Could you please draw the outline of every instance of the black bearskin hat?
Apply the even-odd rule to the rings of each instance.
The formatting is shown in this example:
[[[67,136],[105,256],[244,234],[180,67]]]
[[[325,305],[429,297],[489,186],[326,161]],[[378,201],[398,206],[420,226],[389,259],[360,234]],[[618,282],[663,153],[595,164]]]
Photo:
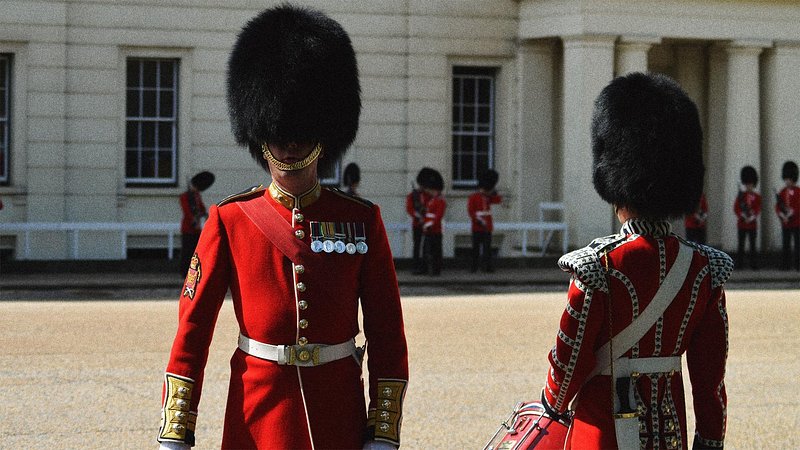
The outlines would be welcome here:
[[[615,79],[603,89],[595,101],[591,132],[593,159],[593,181],[595,189],[602,199],[614,205],[628,208],[645,218],[654,219],[674,218],[693,211],[698,203],[703,189],[704,166],[702,158],[702,131],[696,106],[676,82],[664,75],[633,73]]]
[[[740,179],[742,184],[749,184],[758,185],[758,177],[756,169],[754,167],[747,165],[749,166],[744,166],[741,170],[740,175]]]
[[[423,167],[419,172],[416,180],[419,186],[425,189],[431,189],[440,191],[443,190],[443,186],[444,184],[443,179],[440,173],[434,169],[427,167]]]
[[[345,168],[343,173],[342,182],[344,186],[351,186],[355,184],[360,183],[360,170],[359,166],[355,163],[349,163]]]
[[[199,191],[204,191],[212,185],[215,181],[215,177],[213,173],[207,171],[203,171],[195,175],[190,181],[193,186]]]
[[[782,179],[790,179],[794,183],[796,183],[798,179],[798,166],[795,162],[791,161],[786,161],[782,168]]]
[[[494,189],[499,179],[499,175],[497,171],[490,169],[485,170],[487,171],[482,172],[478,179],[478,187],[486,190],[490,191]]]
[[[252,156],[266,168],[268,164],[263,160],[261,145],[266,142],[286,143],[290,142],[321,143],[328,164],[333,163],[352,143],[356,135],[361,108],[360,89],[356,56],[349,37],[341,25],[321,12],[313,9],[284,4],[264,11],[247,23],[239,34],[228,61],[227,96],[233,134],[238,144],[248,146]]]

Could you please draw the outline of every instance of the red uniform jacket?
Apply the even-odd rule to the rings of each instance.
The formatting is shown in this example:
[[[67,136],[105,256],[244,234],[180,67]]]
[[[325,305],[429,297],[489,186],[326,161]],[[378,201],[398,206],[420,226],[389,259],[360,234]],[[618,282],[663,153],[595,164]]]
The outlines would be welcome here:
[[[314,448],[360,448],[372,429],[376,438],[398,443],[402,400],[408,377],[407,352],[398,287],[391,252],[378,207],[334,190],[316,188],[297,198],[272,185],[269,190],[262,189],[225,199],[217,208],[212,206],[180,299],[178,329],[166,370],[165,409],[177,401],[170,394],[180,389],[170,385],[171,377],[188,384],[182,392],[189,392],[188,411],[190,428],[200,400],[204,370],[218,312],[229,289],[232,295],[233,307],[242,335],[271,345],[338,344],[354,338],[359,332],[359,300],[361,306],[368,354],[370,414],[365,403],[361,366],[352,356],[314,367],[283,365],[246,354],[232,342],[231,374],[222,444],[223,448],[307,449]],[[250,220],[237,203],[258,201],[262,207],[273,208],[292,227],[291,238],[309,246],[313,234],[309,223],[356,224],[361,231],[342,237],[350,243],[364,236],[369,249],[364,253],[315,253],[316,258],[292,263]],[[193,436],[173,436],[163,430],[158,440],[193,441]],[[181,422],[165,412],[167,422]]]
[[[787,186],[782,189],[778,194],[783,204],[787,211],[785,212],[781,210],[780,205],[776,202],[775,210],[781,220],[782,228],[795,228],[800,227],[800,187],[794,186],[791,187]],[[780,215],[784,215],[785,219]]]
[[[502,200],[501,196],[494,194],[488,195],[481,192],[475,192],[468,197],[467,208],[472,224],[471,229],[472,232],[486,232],[491,233],[493,230],[493,220],[491,212],[491,205],[500,203]]]
[[[701,197],[700,202],[696,211],[692,214],[686,215],[684,219],[684,227],[688,229],[705,229],[707,221],[706,221],[708,213],[708,206],[706,198],[704,194]]]
[[[406,195],[406,205],[405,205],[407,214],[411,217],[413,228],[421,228],[424,222],[425,210],[429,197],[427,193],[419,188]]]
[[[444,196],[440,194],[429,199],[426,205],[426,211],[423,226],[423,234],[442,234],[442,223],[447,205]]]
[[[563,256],[559,261],[561,268],[572,273],[567,305],[562,317],[556,343],[549,356],[551,366],[543,394],[546,401],[560,412],[566,411],[573,398],[574,421],[567,442],[567,448],[584,449],[601,449],[616,448],[615,426],[612,416],[611,376],[605,375],[588,376],[595,369],[596,351],[609,340],[609,326],[615,336],[647,307],[676,258],[679,245],[689,245],[693,250],[691,266],[679,293],[655,324],[624,357],[633,358],[686,355],[692,387],[696,425],[696,439],[709,446],[722,447],[726,421],[726,394],[724,382],[728,323],[723,286],[733,267],[728,255],[706,246],[687,242],[672,233],[668,222],[653,223],[633,219],[625,223],[620,234],[594,240],[589,246]],[[641,374],[635,383],[635,397],[639,412],[641,448],[688,448],[689,441],[681,373]],[[608,285],[604,265],[607,257],[609,261],[612,305],[609,309]]]
[[[737,197],[734,203],[734,211],[737,217],[737,229],[746,230],[757,230],[758,217],[761,212],[762,199],[760,194],[753,192],[742,191]]]
[[[202,228],[200,223],[203,218],[207,216],[207,211],[202,199],[199,191],[188,190],[180,195],[180,201],[182,212],[181,233],[186,234],[199,234]]]

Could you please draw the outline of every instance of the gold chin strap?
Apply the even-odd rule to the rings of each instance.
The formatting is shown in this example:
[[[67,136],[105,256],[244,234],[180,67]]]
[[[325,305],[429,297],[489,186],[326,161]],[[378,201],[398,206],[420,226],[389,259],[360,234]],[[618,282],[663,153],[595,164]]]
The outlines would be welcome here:
[[[303,169],[309,166],[314,160],[318,158],[322,150],[322,146],[321,143],[317,143],[308,156],[302,160],[289,164],[280,161],[273,156],[269,148],[267,143],[263,143],[262,148],[263,158],[273,164],[278,169],[284,171],[294,171]]]

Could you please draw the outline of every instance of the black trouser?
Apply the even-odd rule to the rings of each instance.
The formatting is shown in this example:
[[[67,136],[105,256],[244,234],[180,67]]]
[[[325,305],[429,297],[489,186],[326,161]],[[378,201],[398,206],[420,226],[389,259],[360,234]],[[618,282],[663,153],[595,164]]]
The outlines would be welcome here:
[[[424,265],[423,270],[430,273],[432,275],[440,275],[442,268],[442,234],[426,234],[424,237],[423,249],[424,247]]]
[[[756,244],[757,230],[752,230],[738,229],[738,244],[736,260],[736,266],[740,268],[743,266],[744,260],[744,256],[745,238],[747,238],[749,245],[749,250],[750,267],[753,269],[758,269],[756,249]]]
[[[793,268],[796,270],[800,271],[800,227],[793,227],[791,228],[783,228],[782,231],[783,242],[782,249],[782,269],[787,270]],[[791,250],[791,241],[794,240],[794,251]]]
[[[193,234],[181,233],[181,239],[182,245],[180,255],[180,264],[179,268],[181,275],[186,275],[190,266],[190,262],[200,238],[200,234]]]
[[[686,236],[687,240],[701,244],[706,244],[706,228],[686,228]]]
[[[473,272],[477,271],[479,267],[485,271],[489,271],[493,270],[491,258],[492,254],[491,244],[492,236],[491,232],[472,232],[472,262],[471,269]]]
[[[413,252],[412,256],[413,270],[415,272],[419,272],[423,270],[424,262],[423,258],[422,235],[422,227],[412,227],[413,245]]]

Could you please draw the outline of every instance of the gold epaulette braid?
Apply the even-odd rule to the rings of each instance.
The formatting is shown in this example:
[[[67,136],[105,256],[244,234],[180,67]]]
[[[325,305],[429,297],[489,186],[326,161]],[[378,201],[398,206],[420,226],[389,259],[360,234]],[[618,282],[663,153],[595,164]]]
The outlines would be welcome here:
[[[191,412],[190,409],[194,380],[169,373],[165,373],[165,391],[160,430],[158,438],[158,442],[180,442],[193,446],[195,442],[195,436],[196,412]]]

